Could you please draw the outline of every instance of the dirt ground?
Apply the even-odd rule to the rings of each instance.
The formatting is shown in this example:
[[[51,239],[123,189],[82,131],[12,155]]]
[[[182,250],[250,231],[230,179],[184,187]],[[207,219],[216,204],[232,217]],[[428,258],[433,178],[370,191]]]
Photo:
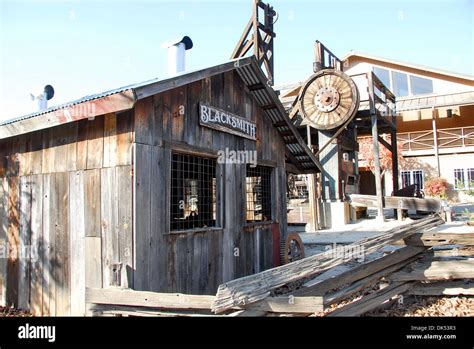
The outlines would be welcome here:
[[[25,311],[14,309],[15,308],[0,307],[0,317],[29,317],[33,316],[29,313]]]

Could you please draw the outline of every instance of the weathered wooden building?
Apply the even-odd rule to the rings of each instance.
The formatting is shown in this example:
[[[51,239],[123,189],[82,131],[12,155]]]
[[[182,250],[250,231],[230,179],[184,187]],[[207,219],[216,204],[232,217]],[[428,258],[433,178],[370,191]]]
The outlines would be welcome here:
[[[85,288],[117,286],[143,290],[213,295],[221,282],[273,267],[279,257],[279,240],[286,235],[286,171],[313,172],[317,170],[317,161],[289,120],[273,89],[268,86],[254,56],[163,80],[155,80],[84,98],[74,102],[0,124],[0,236],[2,257],[0,261],[0,304],[13,304],[39,315],[84,315]],[[231,155],[247,155],[256,150],[257,163],[238,163]]]

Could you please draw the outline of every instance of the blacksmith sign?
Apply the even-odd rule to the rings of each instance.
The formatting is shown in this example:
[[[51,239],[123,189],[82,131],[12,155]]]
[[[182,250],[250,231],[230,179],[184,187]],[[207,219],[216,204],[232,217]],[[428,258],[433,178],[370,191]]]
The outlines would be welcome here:
[[[200,112],[200,125],[246,138],[253,140],[256,140],[256,124],[248,120],[235,115],[217,108],[208,106],[203,104],[199,104]]]

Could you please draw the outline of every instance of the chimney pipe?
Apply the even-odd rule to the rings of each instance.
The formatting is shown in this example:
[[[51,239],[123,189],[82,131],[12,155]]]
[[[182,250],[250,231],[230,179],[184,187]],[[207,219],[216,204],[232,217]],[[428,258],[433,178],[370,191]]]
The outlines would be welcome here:
[[[183,37],[167,42],[162,45],[162,48],[168,48],[168,75],[174,75],[185,70],[185,51],[190,49],[193,47],[193,43],[191,39],[187,36],[183,36]]]
[[[30,93],[30,97],[34,103],[36,111],[40,111],[48,109],[47,108],[47,101],[53,98],[54,94],[54,89],[51,85],[47,85],[42,88],[36,88]]]

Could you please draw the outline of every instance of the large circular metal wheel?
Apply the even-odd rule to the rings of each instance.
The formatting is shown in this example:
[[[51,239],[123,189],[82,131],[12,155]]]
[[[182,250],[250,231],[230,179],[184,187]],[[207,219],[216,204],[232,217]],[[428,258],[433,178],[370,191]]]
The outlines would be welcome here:
[[[281,244],[281,264],[285,264],[304,258],[305,254],[304,253],[304,246],[298,233],[289,233],[286,239]]]
[[[324,69],[311,76],[307,81],[300,94],[300,111],[313,127],[320,130],[330,130],[338,127],[354,117],[359,107],[359,95],[357,87],[352,79],[347,75],[341,71],[330,69]]]

